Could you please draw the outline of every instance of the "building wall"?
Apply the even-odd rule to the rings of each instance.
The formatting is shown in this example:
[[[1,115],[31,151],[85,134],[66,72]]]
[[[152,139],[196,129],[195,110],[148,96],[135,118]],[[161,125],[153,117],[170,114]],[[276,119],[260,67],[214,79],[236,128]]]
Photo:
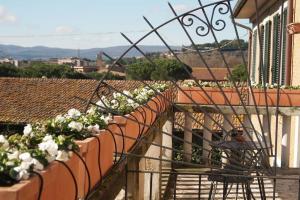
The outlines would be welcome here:
[[[292,77],[291,75],[292,80],[291,81],[293,85],[300,85],[300,66],[299,68],[300,62],[300,34],[296,34],[293,36],[292,43]],[[294,0],[293,4],[294,6],[294,22],[300,22],[300,1],[298,0]]]

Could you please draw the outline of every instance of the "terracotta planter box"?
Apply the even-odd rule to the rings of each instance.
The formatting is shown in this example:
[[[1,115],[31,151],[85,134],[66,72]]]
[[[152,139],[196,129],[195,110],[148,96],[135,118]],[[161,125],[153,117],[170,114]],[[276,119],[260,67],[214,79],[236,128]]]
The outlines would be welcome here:
[[[124,116],[115,116],[113,117],[114,121],[115,124],[110,124],[108,128],[113,134],[114,134],[117,145],[117,153],[121,153],[123,149],[124,152],[128,152],[132,147],[142,132],[145,119],[143,112],[141,111],[135,111],[131,113]],[[126,137],[122,138],[122,133]]]
[[[285,107],[286,106],[291,107],[296,106],[300,106],[300,90],[280,89],[279,92],[279,106]],[[253,89],[253,91],[254,97],[258,106],[266,106],[265,96],[264,89]],[[275,107],[277,104],[277,89],[267,89],[267,100],[268,106]],[[253,95],[250,95],[250,104],[253,105],[254,105]]]
[[[194,103],[206,105],[211,105],[214,103],[218,105],[226,105],[228,104],[223,94],[219,88],[206,87],[202,88],[206,91],[207,95],[201,88],[197,87],[190,87],[192,88],[184,87],[180,88],[184,91],[178,90],[178,96],[177,101],[178,103],[189,104]],[[222,89],[229,101],[231,105],[240,105],[241,103],[238,94],[234,88],[222,88]]]
[[[54,162],[48,166],[45,170],[41,172],[43,178],[44,184],[43,189],[41,195],[41,199],[46,200],[51,200],[55,199],[59,200],[70,199],[75,199],[75,188],[74,183],[70,174],[64,166],[58,162]],[[40,181],[37,176],[33,176],[28,180],[23,181],[10,187],[0,187],[0,199],[11,200],[27,200],[38,199],[40,185]],[[76,156],[72,156],[70,160],[66,163],[71,169],[77,180],[78,168]]]
[[[115,147],[112,135],[107,131],[102,130],[97,136],[98,140],[94,137],[86,139],[82,141],[76,141],[80,148],[80,152],[87,166],[90,176],[90,189],[92,189],[101,179],[113,165],[113,152],[115,151]],[[79,166],[79,171],[78,178],[79,176],[78,186],[81,196],[85,196],[88,192],[88,188],[89,184],[88,177],[86,169],[80,160],[78,164]],[[99,174],[101,169],[101,175]]]

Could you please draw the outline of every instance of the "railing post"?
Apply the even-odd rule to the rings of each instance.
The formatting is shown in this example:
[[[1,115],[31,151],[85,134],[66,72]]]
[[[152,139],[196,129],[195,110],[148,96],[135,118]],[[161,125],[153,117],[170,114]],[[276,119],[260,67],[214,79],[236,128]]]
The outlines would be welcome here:
[[[208,128],[203,130],[203,158],[205,163],[208,164],[210,163],[209,153],[211,149],[211,145],[210,143],[212,140],[212,135],[211,131],[213,131],[212,128],[213,123],[212,122],[211,118],[208,116],[211,114],[205,114],[204,119],[204,125]]]
[[[184,161],[189,162],[191,162],[192,156],[192,127],[193,121],[191,117],[193,113],[191,112],[193,111],[186,111],[188,112],[184,112],[185,118],[184,129],[185,127],[184,134]]]

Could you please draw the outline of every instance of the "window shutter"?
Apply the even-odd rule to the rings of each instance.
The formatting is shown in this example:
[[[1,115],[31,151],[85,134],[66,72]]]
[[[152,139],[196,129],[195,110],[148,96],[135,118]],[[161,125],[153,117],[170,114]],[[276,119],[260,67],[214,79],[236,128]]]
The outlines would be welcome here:
[[[257,54],[256,56],[257,44],[257,31],[256,29],[253,33],[253,37],[252,52],[252,63],[251,78],[253,82],[255,82],[255,78],[256,66],[256,58]]]
[[[273,32],[274,38],[273,43],[273,47],[272,72],[272,84],[277,83],[278,79],[279,71],[279,47],[280,23],[280,15],[278,14],[276,15],[275,15],[273,19],[274,21]]]
[[[282,42],[282,60],[281,65],[282,63],[281,71],[282,69],[281,78],[281,84],[283,85],[285,84],[286,76],[286,40],[287,34],[286,36],[287,32],[286,30],[287,22],[287,9],[285,9],[283,15],[283,25]]]
[[[264,59],[263,63],[264,69],[264,79],[265,83],[269,83],[270,64],[270,59],[271,41],[271,25],[271,21],[268,21],[265,26],[265,32],[264,49]]]
[[[265,56],[264,55],[264,49],[265,33],[264,26],[261,26],[260,31],[260,36],[261,40],[259,41],[261,41],[260,48],[260,54],[262,54],[262,58],[263,60]],[[261,60],[259,63],[259,83],[261,84],[264,78],[263,76],[264,74],[263,69],[264,71],[264,66],[261,65]]]

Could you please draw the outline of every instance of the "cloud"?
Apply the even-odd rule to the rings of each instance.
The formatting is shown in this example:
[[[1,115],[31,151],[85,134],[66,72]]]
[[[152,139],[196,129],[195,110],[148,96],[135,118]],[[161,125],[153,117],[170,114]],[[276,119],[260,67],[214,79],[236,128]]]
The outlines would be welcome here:
[[[69,26],[59,26],[55,28],[55,32],[59,34],[64,34],[71,33],[75,30],[71,27]]]
[[[5,23],[3,22],[12,23],[16,22],[17,19],[15,15],[8,11],[5,7],[0,5],[0,23]]]
[[[178,5],[174,5],[173,8],[174,8],[176,12],[183,13],[181,12],[186,12],[190,9],[189,8],[187,5],[183,4],[176,4]]]

